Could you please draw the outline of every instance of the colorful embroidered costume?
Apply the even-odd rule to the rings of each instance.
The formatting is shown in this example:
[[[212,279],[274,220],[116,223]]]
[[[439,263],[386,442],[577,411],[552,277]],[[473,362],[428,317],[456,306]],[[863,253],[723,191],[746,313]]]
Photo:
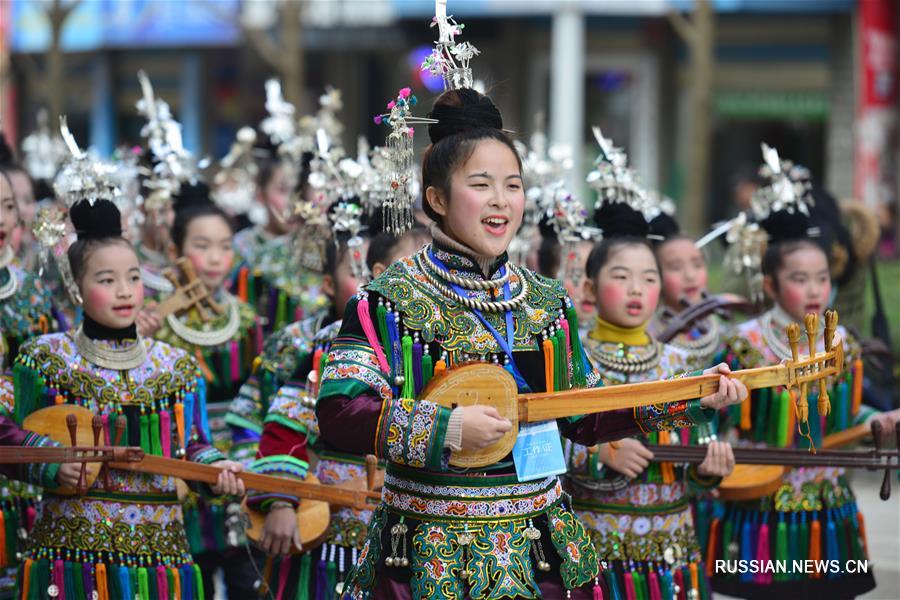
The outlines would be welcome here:
[[[235,237],[234,246],[238,253],[239,263],[233,272],[231,288],[241,300],[249,303],[264,320],[264,332],[268,333],[282,329],[290,323],[311,315],[325,306],[327,299],[320,291],[321,276],[309,270],[296,268],[297,261],[290,236],[285,235],[269,239],[264,238],[254,227],[238,233]]]
[[[31,464],[16,470],[7,466],[8,473],[46,488],[18,581],[21,598],[41,598],[54,585],[59,598],[90,598],[96,591],[101,598],[120,599],[167,597],[172,590],[183,598],[204,598],[198,569],[192,564],[174,478],[111,470],[114,489],[103,489],[98,480],[84,497],[53,494],[59,464]],[[89,339],[81,331],[40,336],[25,344],[13,370],[16,393],[14,419],[3,417],[0,432],[6,444],[28,446],[58,445],[47,437],[19,429],[26,416],[44,407],[65,402],[82,406],[103,417],[103,441],[110,443],[116,417],[126,417],[125,445],[140,446],[146,453],[172,457],[184,453],[189,460],[208,464],[224,458],[221,453],[207,443],[205,405],[196,364],[187,353],[155,340],[118,343]],[[147,356],[138,367],[119,371],[101,367],[86,358],[81,348],[87,343],[102,353],[130,348],[136,343],[143,344]]]
[[[721,574],[713,577],[713,589],[729,595],[748,598],[785,598],[798,596],[852,597],[873,589],[874,581],[871,574],[852,574],[844,571],[845,560],[865,560],[867,555],[864,520],[842,468],[799,468],[789,471],[777,493],[754,501],[719,503],[713,508],[707,547],[704,551],[710,563],[715,559],[840,560],[841,573],[818,576],[802,573]],[[749,401],[728,411],[722,427],[737,433],[744,444],[774,447],[808,447],[808,441],[797,434],[792,397],[785,388],[769,388],[754,391]],[[862,363],[859,357],[859,348],[840,326],[839,331],[845,345],[845,373],[830,383],[831,412],[826,418],[818,415],[816,386],[811,386],[809,397],[809,431],[816,448],[821,447],[823,437],[864,421],[874,412],[862,403]],[[791,358],[784,327],[792,320],[777,307],[758,318],[740,325],[727,341],[729,362],[733,368],[751,368]],[[819,352],[823,345],[820,331]]]
[[[485,323],[504,336],[507,329],[504,312],[483,312],[485,321],[439,288],[435,273],[424,266],[429,259],[443,262],[451,273],[477,282],[486,280],[472,258],[437,242],[394,264],[348,304],[341,331],[333,343],[324,372],[316,409],[322,439],[334,448],[358,454],[374,453],[387,463],[382,503],[375,512],[355,568],[345,577],[343,590],[355,597],[444,598],[558,598],[570,589],[593,583],[600,566],[585,529],[571,511],[556,475],[520,483],[510,457],[488,467],[463,471],[449,467],[448,436],[452,410],[417,397],[434,374],[472,360],[500,362],[502,348]],[[514,362],[520,374],[519,391],[569,388],[598,385],[599,376],[586,358],[576,335],[578,320],[561,284],[508,264],[505,253],[487,269],[494,280],[509,272],[510,298],[525,297],[511,312]],[[584,444],[689,423],[695,401],[558,421],[563,435]],[[489,291],[472,291],[470,297],[490,302]]]
[[[309,354],[314,351],[313,346],[317,332],[326,324],[335,321],[328,311],[322,310],[307,318],[289,325],[267,337],[261,353],[253,362],[254,372],[240,388],[229,406],[225,420],[231,431],[232,441],[230,449],[230,458],[240,461],[249,467],[255,459],[267,414],[275,396],[283,386],[287,384]],[[301,383],[305,385],[305,373]]]
[[[259,324],[251,306],[223,292],[217,300],[226,312],[207,323],[202,322],[196,310],[191,309],[185,317],[168,316],[155,337],[189,353],[199,365],[207,401],[207,414],[212,444],[226,456],[230,455],[232,436],[225,420],[231,400],[250,373],[250,366],[258,351],[262,336]],[[244,541],[239,520],[240,509],[238,503],[219,498],[207,499],[198,494],[188,494],[184,508],[184,517],[187,536],[192,554],[205,570],[207,557],[200,558],[205,553],[214,553],[217,558],[227,550],[239,547]],[[239,548],[240,558],[246,557],[246,552]]]
[[[699,324],[694,324],[689,330],[680,332],[666,344],[679,351],[686,357],[688,370],[702,370],[713,366],[719,363],[724,355],[725,343],[725,338],[728,333],[726,326],[716,314],[705,319]],[[648,332],[654,336],[667,328],[669,321],[664,310],[657,310],[648,328]]]
[[[365,477],[365,457],[336,451],[320,440],[314,411],[315,397],[330,346],[341,327],[341,321],[335,321],[323,327],[301,350],[295,340],[289,362],[296,365],[292,375],[273,397],[266,414],[257,458],[251,465],[251,470],[265,474],[304,480],[309,467],[309,448],[313,448],[318,458],[313,472],[322,484],[333,485]],[[272,570],[273,581],[269,586],[285,597],[325,599],[332,597],[337,582],[352,566],[365,539],[372,512],[335,507],[322,546],[300,556],[280,558]],[[299,499],[285,494],[250,494],[247,504],[267,513],[275,502],[285,502],[296,507]],[[289,328],[295,335],[305,329],[296,324]]]
[[[567,460],[569,467],[566,489],[572,494],[573,508],[580,521],[586,525],[594,542],[599,558],[607,567],[603,572],[609,598],[648,597],[672,598],[677,585],[684,593],[696,593],[698,598],[710,598],[690,504],[691,494],[704,493],[719,483],[720,478],[700,476],[695,466],[688,467],[670,463],[652,463],[633,481],[598,461],[597,448],[567,442]],[[611,385],[657,380],[685,373],[689,368],[687,355],[674,347],[660,344],[644,336],[646,343],[628,345],[620,342],[604,341],[596,329],[585,336],[584,346],[590,360],[602,369],[604,384]],[[637,438],[644,444],[682,444],[708,441],[712,425],[703,424],[691,429],[672,429],[645,433]]]
[[[3,337],[2,341],[4,353],[10,360],[17,355],[20,345],[33,336],[57,331],[60,325],[50,295],[40,279],[23,270],[14,263],[10,264],[0,270],[0,329]]]

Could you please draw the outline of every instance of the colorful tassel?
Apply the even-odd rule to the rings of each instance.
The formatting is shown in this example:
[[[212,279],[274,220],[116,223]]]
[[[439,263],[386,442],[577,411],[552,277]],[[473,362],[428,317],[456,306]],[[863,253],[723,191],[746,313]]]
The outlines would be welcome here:
[[[415,382],[413,372],[412,339],[410,335],[403,335],[401,342],[401,346],[403,370],[404,381],[401,396],[402,398],[411,399],[415,399]]]
[[[789,551],[788,532],[787,524],[784,519],[784,512],[778,512],[778,522],[776,526],[776,534],[775,557],[776,561],[788,561],[792,556]],[[786,573],[776,573],[773,579],[780,581],[786,579]]]
[[[713,567],[716,555],[717,544],[717,540],[720,524],[720,519],[716,517],[713,519],[709,529],[709,535],[707,543],[706,566],[705,564],[707,577],[711,578],[713,575]]]
[[[741,560],[748,561],[752,559],[752,525],[750,515],[747,515],[741,529],[740,556]],[[751,582],[754,575],[748,572],[740,574],[740,580],[744,582]]]
[[[162,456],[167,457],[172,457],[171,448],[172,435],[171,422],[171,416],[169,410],[164,410],[159,413],[160,446]]]
[[[418,397],[423,388],[422,356],[423,352],[422,344],[416,341],[412,346],[412,365],[414,389],[414,397]]]
[[[763,564],[770,562],[769,531],[768,523],[763,521],[759,529],[759,533],[757,543],[756,558]],[[771,583],[771,573],[765,572],[756,573],[755,579],[756,583],[766,585]],[[764,569],[760,571],[766,571]]]
[[[740,430],[745,431],[750,431],[752,427],[751,416],[751,402],[744,402],[740,404]]]
[[[312,568],[312,555],[308,552],[304,553],[300,559],[300,568],[298,578],[297,588],[294,600],[308,600],[309,594],[310,580]]]
[[[601,585],[600,585],[598,580],[596,580],[592,592],[592,600],[604,600],[604,597]]]
[[[808,559],[814,561],[821,560],[821,525],[818,518],[814,518],[810,526],[809,542]],[[817,571],[816,571],[810,575],[813,578],[818,579],[822,575]]]
[[[193,588],[195,592],[194,596],[195,600],[205,600],[205,591],[203,586],[202,575],[199,566],[196,564],[191,565],[193,573]]]
[[[585,387],[586,383],[586,378],[585,365],[586,361],[583,348],[578,337],[579,328],[578,319],[574,306],[568,305],[565,310],[566,320],[568,324],[570,333],[569,340],[572,352],[573,380],[576,387]]]
[[[623,576],[625,588],[625,600],[636,600],[636,597],[632,573],[630,571],[626,571]]]
[[[698,566],[696,562],[691,562],[689,565],[690,578],[691,584],[692,589],[696,591],[698,595],[700,592],[700,586],[699,573]]]
[[[673,588],[674,583],[671,571],[666,570],[661,572],[660,577],[661,591],[664,600],[670,600],[675,596]]]
[[[29,597],[31,586],[31,580],[33,561],[31,558],[27,558],[22,568],[22,578],[21,582],[22,586],[20,597],[24,599]]]
[[[544,357],[545,367],[545,389],[548,391],[554,391],[554,350],[552,342],[549,338],[543,340],[542,345],[542,349]]]
[[[437,377],[442,374],[446,372],[447,368],[446,361],[443,359],[439,359],[434,366],[433,373],[433,377]]]
[[[650,600],[662,600],[659,578],[656,572],[651,568],[647,575],[649,591]]]
[[[778,447],[788,447],[791,420],[792,406],[790,392],[786,389],[782,389],[779,395],[779,399],[778,406],[779,410],[778,427]]]
[[[424,351],[422,358],[422,372],[423,384],[422,383],[423,390],[428,384],[433,376],[434,371],[433,360],[430,354]]]
[[[94,585],[94,579],[92,576],[92,563],[81,563],[81,567],[77,576],[80,581],[81,591],[83,595],[79,600],[84,599],[93,598],[95,593],[98,595],[98,600],[99,600],[99,592]]]
[[[684,579],[683,574],[681,569],[674,569],[674,574],[673,581],[674,579],[674,584],[679,590],[677,594],[673,594],[673,597],[676,597],[680,600],[686,600],[686,591]]]
[[[337,582],[337,565],[333,560],[329,560],[326,566],[326,594],[325,598],[328,600],[332,600],[334,599]]]
[[[853,416],[857,415],[859,411],[862,402],[863,390],[864,364],[861,358],[854,359],[853,368],[852,411]]]
[[[171,571],[173,583],[171,587],[173,591],[172,597],[173,595],[174,600],[180,600],[185,597],[182,592],[181,578],[181,574],[180,570],[176,569],[172,569]]]
[[[160,422],[158,413],[153,412],[149,416],[149,423],[150,443],[151,453],[155,456],[162,456]]]

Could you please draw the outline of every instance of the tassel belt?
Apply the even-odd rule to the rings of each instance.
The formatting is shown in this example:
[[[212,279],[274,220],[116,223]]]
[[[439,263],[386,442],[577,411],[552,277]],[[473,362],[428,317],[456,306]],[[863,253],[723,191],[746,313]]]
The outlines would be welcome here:
[[[537,481],[520,483],[515,476],[498,476],[444,475],[418,472],[388,464],[381,501],[394,512],[418,519],[448,522],[509,520],[529,517],[544,513],[564,495],[558,478],[554,476]]]

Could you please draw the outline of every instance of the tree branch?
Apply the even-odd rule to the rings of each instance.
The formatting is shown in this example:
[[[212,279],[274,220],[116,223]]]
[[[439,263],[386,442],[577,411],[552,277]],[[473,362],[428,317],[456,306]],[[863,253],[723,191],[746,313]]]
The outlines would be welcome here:
[[[689,47],[693,48],[697,42],[697,34],[695,26],[679,12],[675,11],[670,11],[667,15],[670,24],[676,32]]]
[[[244,34],[258,53],[274,70],[280,74],[284,68],[283,56],[278,49],[265,32],[247,27],[242,24],[241,28]],[[286,52],[293,51],[285,49]]]

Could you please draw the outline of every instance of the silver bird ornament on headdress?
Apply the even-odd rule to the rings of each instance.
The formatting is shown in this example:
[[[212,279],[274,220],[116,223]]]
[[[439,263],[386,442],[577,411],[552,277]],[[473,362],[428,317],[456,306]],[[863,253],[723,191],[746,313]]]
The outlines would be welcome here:
[[[473,75],[469,64],[472,58],[480,54],[479,50],[469,42],[458,43],[456,39],[462,32],[465,26],[455,21],[452,15],[447,15],[446,0],[435,0],[435,15],[432,20],[431,27],[438,27],[438,39],[431,54],[424,60],[421,66],[423,71],[427,71],[436,76],[442,77],[445,91],[454,89],[473,88]]]

